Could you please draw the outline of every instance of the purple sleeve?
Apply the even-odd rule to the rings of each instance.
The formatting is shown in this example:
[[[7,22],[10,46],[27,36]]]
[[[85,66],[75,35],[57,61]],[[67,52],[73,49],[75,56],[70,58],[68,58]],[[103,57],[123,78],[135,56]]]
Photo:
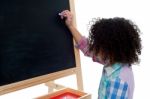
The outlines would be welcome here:
[[[102,60],[101,62],[100,59],[91,52],[89,50],[89,43],[87,38],[83,36],[79,42],[79,43],[75,45],[76,47],[77,48],[78,48],[82,51],[85,56],[92,57],[92,58],[94,62],[98,62],[102,64],[103,64]]]

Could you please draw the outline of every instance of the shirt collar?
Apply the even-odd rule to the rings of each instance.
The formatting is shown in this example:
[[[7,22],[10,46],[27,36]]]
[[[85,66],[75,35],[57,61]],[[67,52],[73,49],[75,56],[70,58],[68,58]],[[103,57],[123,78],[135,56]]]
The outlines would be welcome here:
[[[105,65],[104,70],[107,76],[110,76],[111,75],[122,67],[122,64],[120,63],[116,63],[111,66],[106,66]]]

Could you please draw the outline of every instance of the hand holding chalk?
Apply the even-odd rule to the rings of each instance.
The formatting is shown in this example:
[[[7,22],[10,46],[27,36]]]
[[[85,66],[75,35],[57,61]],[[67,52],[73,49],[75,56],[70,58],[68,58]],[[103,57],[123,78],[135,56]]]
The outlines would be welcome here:
[[[73,26],[73,17],[72,13],[68,10],[66,10],[62,11],[62,12],[58,14],[61,18],[61,19],[65,20],[65,22],[68,27]]]

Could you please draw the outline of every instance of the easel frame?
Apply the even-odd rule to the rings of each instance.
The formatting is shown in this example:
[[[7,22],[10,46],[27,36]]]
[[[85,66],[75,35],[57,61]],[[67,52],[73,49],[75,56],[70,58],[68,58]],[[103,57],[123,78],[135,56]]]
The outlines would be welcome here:
[[[0,95],[6,94],[12,92],[26,88],[34,86],[40,84],[44,83],[49,87],[51,87],[49,82],[52,81],[52,82],[57,79],[71,75],[75,74],[77,79],[77,86],[79,90],[83,90],[83,86],[82,75],[81,66],[80,59],[79,50],[74,47],[74,50],[76,62],[76,67],[74,68],[69,69],[53,73],[52,73],[45,75],[37,77],[31,79],[25,80],[18,82],[2,86],[0,86]],[[70,9],[73,14],[74,14],[74,25],[76,26],[75,12],[74,1],[75,0],[69,0],[70,4]],[[75,42],[74,43],[75,45]]]

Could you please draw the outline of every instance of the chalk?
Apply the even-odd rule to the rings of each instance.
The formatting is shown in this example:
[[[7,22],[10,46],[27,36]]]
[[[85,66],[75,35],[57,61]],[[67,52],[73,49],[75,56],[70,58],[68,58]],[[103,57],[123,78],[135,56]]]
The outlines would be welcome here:
[[[57,14],[61,16],[63,14],[59,13]]]
[[[62,13],[58,13],[59,16],[61,16],[61,19],[66,20],[68,18],[66,16],[62,16]]]

